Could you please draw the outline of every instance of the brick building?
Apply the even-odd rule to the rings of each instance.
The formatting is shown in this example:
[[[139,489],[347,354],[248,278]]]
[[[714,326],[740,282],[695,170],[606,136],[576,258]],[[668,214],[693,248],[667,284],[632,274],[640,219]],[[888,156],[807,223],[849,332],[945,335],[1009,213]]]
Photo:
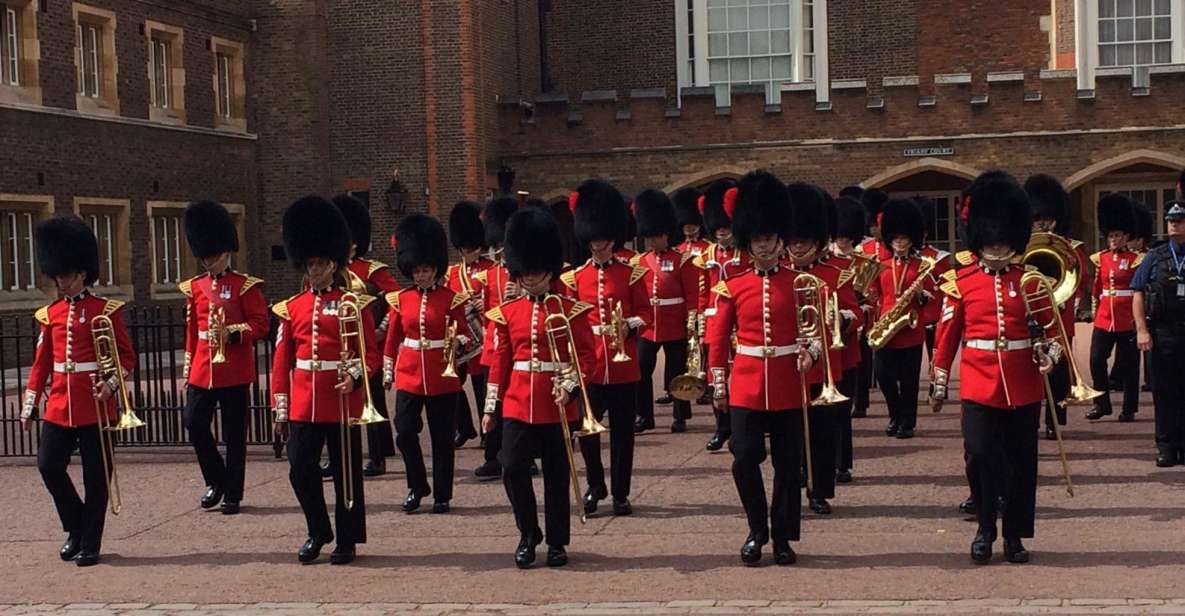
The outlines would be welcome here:
[[[485,196],[513,171],[514,187],[558,203],[586,176],[603,176],[630,193],[652,186],[672,190],[761,167],[834,190],[855,182],[903,194],[926,194],[945,204],[933,235],[953,247],[952,197],[982,170],[1001,166],[1021,176],[1042,170],[1062,177],[1076,199],[1075,233],[1088,239],[1094,234],[1092,205],[1103,191],[1125,191],[1161,208],[1185,159],[1185,0],[415,0],[393,4],[371,0],[0,0],[4,26],[0,61],[0,310],[28,310],[53,292],[36,279],[28,229],[51,211],[78,211],[94,224],[104,250],[103,283],[110,293],[143,302],[176,299],[175,282],[194,273],[177,217],[185,202],[208,197],[229,204],[240,220],[244,246],[239,265],[268,279],[268,294],[279,298],[298,284],[279,250],[279,214],[294,197],[351,190],[368,200],[376,221],[376,257],[392,260],[384,238],[402,213],[419,209],[443,216],[455,200]]]

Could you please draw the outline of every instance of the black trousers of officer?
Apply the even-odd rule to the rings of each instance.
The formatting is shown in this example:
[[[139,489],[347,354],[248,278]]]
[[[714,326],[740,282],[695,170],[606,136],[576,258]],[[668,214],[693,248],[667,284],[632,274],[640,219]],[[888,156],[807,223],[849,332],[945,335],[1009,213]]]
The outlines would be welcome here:
[[[850,399],[837,406],[839,429],[836,435],[837,444],[835,448],[836,458],[836,468],[840,470],[851,470],[853,466],[853,426],[851,413],[854,401],[854,392],[858,378],[857,372],[859,368],[850,368],[843,371],[843,375],[838,385],[839,391]]]
[[[888,407],[891,422],[901,428],[912,429],[916,428],[920,375],[923,345],[900,348],[882,348],[876,352],[876,364],[877,380]]]
[[[41,425],[41,440],[37,457],[38,469],[55,505],[64,531],[78,538],[80,550],[87,552],[100,552],[108,502],[108,483],[104,468],[100,446],[100,431],[97,425],[71,428],[43,421]],[[73,451],[77,445],[81,457],[85,500],[80,498],[67,470]],[[110,436],[103,438],[108,454],[108,460],[112,460]]]
[[[998,497],[1004,497],[1003,525],[1002,533],[1005,538],[1031,538],[1034,534],[1038,461],[1038,447],[1037,432],[1041,402],[1012,409],[999,409],[965,401],[963,405],[962,426],[969,478],[973,487],[972,491],[980,533],[990,540],[997,538]]]
[[[512,507],[517,528],[524,537],[529,536],[538,529],[537,502],[529,467],[535,457],[541,457],[544,496],[546,544],[562,548],[570,542],[570,516],[571,498],[570,473],[562,430],[559,424],[532,424],[510,419],[503,422],[503,445],[500,456],[503,467],[503,483]]]
[[[1179,324],[1177,329],[1157,328],[1153,333],[1152,361],[1159,372],[1154,381],[1154,396],[1156,443],[1158,451],[1169,454],[1176,454],[1178,462],[1185,462],[1185,378],[1175,378],[1166,367],[1179,367],[1185,365],[1185,324]]]
[[[1120,366],[1123,385],[1123,414],[1134,414],[1138,408],[1139,396],[1139,354],[1135,338],[1135,331],[1121,332],[1109,332],[1096,327],[1092,331],[1090,354],[1090,370],[1094,388],[1104,393],[1094,400],[1095,405],[1107,412],[1112,410],[1109,388],[1109,379],[1107,362],[1114,348],[1116,352],[1115,363]]]
[[[187,399],[183,414],[186,429],[197,456],[201,472],[206,486],[222,488],[226,502],[238,503],[242,500],[244,486],[249,392],[249,385],[245,385],[208,389],[188,385],[186,389]],[[216,405],[220,409],[223,440],[226,444],[226,457],[224,462],[211,429]]]
[[[729,413],[732,425],[730,448],[734,456],[732,474],[747,518],[750,534],[762,543],[771,538],[775,541],[796,541],[800,539],[802,490],[799,486],[799,471],[803,453],[803,428],[801,410],[761,411],[732,407]],[[761,468],[761,464],[767,457],[766,434],[770,436],[768,453],[774,470],[772,502],[767,500]]]
[[[654,398],[653,373],[657,364],[657,355],[660,348],[663,350],[665,358],[664,367],[664,391],[669,392],[670,384],[673,379],[685,371],[687,358],[687,340],[680,340],[655,343],[639,336],[638,341],[638,355],[641,373],[641,379],[637,391],[637,416],[649,423],[654,423]],[[673,403],[673,418],[687,420],[692,417],[691,402],[675,399]]]
[[[478,436],[467,396],[462,392],[457,395],[456,414],[456,425],[458,435],[472,439]],[[458,366],[457,371],[462,384],[462,389],[467,381],[473,393],[476,406],[479,415],[484,407],[484,401],[487,378],[485,374],[469,374],[469,365],[466,363]]]
[[[875,364],[873,350],[868,346],[866,336],[862,332],[859,339],[861,359],[856,371],[856,379],[853,397],[853,410],[860,416],[865,416],[870,405],[870,392],[874,377],[874,368]]]
[[[344,496],[343,457],[340,422],[325,423],[291,422],[287,449],[290,466],[289,478],[305,517],[309,536],[325,539],[333,535],[325,500],[319,462],[323,447],[327,448],[333,475],[336,504],[334,517],[337,545],[348,546],[366,542],[365,500],[361,469],[361,438],[360,427],[349,427],[349,441],[353,454],[349,461],[351,470],[354,501],[352,509],[347,509]]]
[[[1047,397],[1043,403],[1044,413],[1044,424],[1046,428],[1052,429],[1052,422],[1055,415],[1059,426],[1065,426],[1067,422],[1067,405],[1065,401],[1069,394],[1070,386],[1070,370],[1068,361],[1059,361],[1048,375],[1050,391],[1055,402],[1056,408],[1051,410]]]
[[[388,411],[381,371],[369,381],[370,390],[374,394],[373,401],[377,411],[388,421],[366,425],[368,459],[376,464],[384,462],[386,458],[396,455],[395,445],[392,428],[391,416]]]
[[[616,384],[588,384],[588,392],[594,416],[600,423],[608,410],[610,426],[623,428],[609,430],[610,452],[610,466],[612,495],[615,500],[627,499],[630,494],[635,442],[633,427],[636,416],[635,407],[637,400],[637,382]],[[601,460],[601,435],[581,437],[579,441],[587,473],[587,489],[605,488],[605,470]]]
[[[455,418],[458,397],[462,396],[461,392],[427,396],[419,395],[400,390],[396,392],[395,405],[395,415],[396,443],[405,464],[408,488],[420,496],[433,492],[436,502],[449,502],[452,496],[455,461],[454,437],[456,433]],[[424,425],[425,408],[432,450],[432,483],[430,491],[419,437]]]

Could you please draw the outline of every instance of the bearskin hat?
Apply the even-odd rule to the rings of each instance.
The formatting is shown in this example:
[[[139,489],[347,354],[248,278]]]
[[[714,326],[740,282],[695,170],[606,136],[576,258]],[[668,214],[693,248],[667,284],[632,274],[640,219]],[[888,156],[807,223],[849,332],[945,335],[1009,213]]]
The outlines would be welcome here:
[[[190,204],[184,211],[183,222],[187,239],[192,252],[199,259],[227,252],[237,252],[239,247],[237,230],[229,213],[222,204],[211,201],[201,201]]]
[[[333,261],[341,269],[349,263],[353,241],[350,228],[341,210],[332,203],[319,196],[311,195],[296,201],[287,208],[282,218],[282,231],[283,241],[290,264],[298,270],[304,270],[309,259],[317,257]]]
[[[340,194],[332,198],[333,202],[341,212],[349,227],[355,248],[353,257],[358,258],[364,257],[369,252],[371,245],[372,224],[369,210],[361,201],[349,194]]]
[[[591,179],[582,183],[570,197],[569,205],[573,210],[576,236],[580,244],[584,246],[595,240],[611,240],[616,243],[625,240],[629,231],[629,213],[625,199],[617,189],[607,182],[597,179]]]
[[[923,236],[927,242],[931,240],[935,228],[936,206],[933,200],[923,196],[916,196],[912,199],[917,203],[922,214],[923,226]]]
[[[963,221],[968,247],[973,253],[981,255],[984,247],[996,244],[1005,244],[1018,254],[1024,254],[1032,233],[1032,214],[1029,196],[1013,177],[1001,171],[989,171],[978,177],[964,193],[958,217]]]
[[[1029,198],[1034,220],[1055,220],[1055,231],[1060,234],[1068,232],[1071,203],[1070,195],[1056,178],[1045,174],[1037,174],[1028,178],[1023,187]]]
[[[634,201],[633,211],[637,224],[638,235],[642,237],[671,236],[676,232],[677,223],[674,205],[664,192],[654,189],[648,189],[638,194]]]
[[[829,237],[828,206],[825,193],[822,189],[816,186],[804,183],[792,183],[787,188],[790,205],[791,217],[788,233],[789,239],[800,239],[813,240],[817,245],[822,246],[826,245]]]
[[[724,201],[726,193],[731,189],[737,187],[737,182],[730,178],[722,178],[709,185],[702,196],[703,204],[702,213],[704,224],[704,230],[708,240],[715,240],[715,235],[717,230],[730,227],[732,223],[732,218],[724,208]]]
[[[476,203],[469,201],[459,201],[450,212],[448,232],[451,245],[458,249],[470,249],[483,247],[485,241],[485,234],[481,218],[481,207]]]
[[[789,194],[784,184],[772,173],[760,170],[751,172],[742,178],[738,184],[734,210],[732,214],[732,227],[737,247],[749,251],[753,237],[774,232],[784,240],[789,239],[792,214]]]
[[[1133,238],[1141,238],[1145,240],[1146,244],[1150,244],[1154,241],[1155,229],[1154,214],[1150,207],[1142,203],[1136,202],[1135,207],[1135,216],[1136,220],[1135,231]]]
[[[508,196],[500,196],[492,199],[485,204],[482,214],[482,219],[485,235],[485,245],[491,247],[502,247],[506,231],[506,226],[509,219],[518,208],[518,200]]]
[[[696,225],[702,227],[704,222],[702,213],[699,209],[698,201],[701,195],[700,191],[690,187],[686,187],[675,192],[671,197],[674,206],[676,219],[677,223],[680,227],[684,225]]]
[[[401,219],[396,228],[396,260],[399,271],[406,277],[410,279],[415,268],[420,265],[429,265],[436,269],[439,276],[444,274],[448,266],[448,247],[443,226],[435,217],[417,213],[408,215]]]
[[[864,194],[865,190],[861,187],[857,185],[850,185],[841,189],[839,193],[839,197],[846,197],[851,198],[859,202]]]
[[[99,275],[99,263],[97,239],[91,227],[75,215],[53,216],[37,225],[34,236],[37,262],[42,273],[51,278],[56,276],[80,272],[84,273],[84,284],[89,286],[97,280]]]
[[[922,212],[917,202],[911,199],[892,199],[885,204],[882,211],[881,228],[881,237],[884,244],[889,244],[897,236],[903,235],[909,237],[915,250],[921,248],[924,243],[924,221]]]
[[[885,191],[874,188],[865,190],[861,196],[861,201],[866,211],[866,215],[870,225],[875,224],[878,216],[883,210],[885,205],[889,200],[889,195]]]
[[[562,243],[558,227],[553,215],[537,208],[525,208],[514,213],[507,222],[504,249],[505,265],[512,278],[517,278],[525,274],[536,272],[548,272],[555,276],[560,275],[564,264]]]
[[[1108,234],[1113,231],[1122,231],[1131,236],[1135,235],[1136,227],[1136,221],[1135,206],[1133,202],[1128,196],[1118,193],[1109,193],[1100,198],[1098,205],[1098,219],[1099,231],[1104,235]]]
[[[865,211],[861,202],[855,198],[847,197],[842,197],[836,201],[836,223],[835,236],[849,239],[853,242],[857,243],[864,239],[866,225]]]

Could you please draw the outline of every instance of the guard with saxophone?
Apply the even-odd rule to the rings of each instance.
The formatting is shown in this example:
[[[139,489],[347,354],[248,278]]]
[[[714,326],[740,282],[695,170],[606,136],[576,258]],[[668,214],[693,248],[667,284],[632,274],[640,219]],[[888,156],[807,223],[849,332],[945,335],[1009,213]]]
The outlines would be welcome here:
[[[272,401],[276,431],[288,431],[287,447],[291,483],[307,522],[308,538],[297,554],[300,563],[312,562],[335,536],[326,508],[318,459],[327,445],[336,497],[335,520],[337,543],[329,561],[337,565],[354,561],[357,544],[366,542],[365,505],[362,476],[360,424],[387,421],[374,409],[373,400],[382,394],[369,388],[369,377],[379,371],[381,351],[376,344],[371,296],[351,294],[347,270],[352,242],[349,228],[340,211],[330,202],[314,195],[297,200],[285,211],[282,222],[284,245],[291,265],[305,274],[306,288],[300,293],[272,306],[279,320],[271,379]]]
[[[484,317],[484,290],[476,280],[476,276],[494,266],[495,262],[482,254],[485,243],[485,234],[481,218],[481,206],[469,201],[461,201],[454,206],[449,217],[449,240],[460,256],[459,262],[449,267],[446,276],[446,285],[457,293],[463,293],[469,298],[466,307],[466,322],[469,328],[460,330],[476,338],[475,342],[481,342],[485,327]],[[488,370],[480,361],[481,346],[474,343],[466,361],[460,361],[457,368],[462,387],[468,380],[479,413],[484,404],[484,396]],[[462,392],[457,398],[455,449],[460,449],[469,440],[478,436],[467,396]]]
[[[885,204],[889,198],[888,194],[878,189],[870,189],[861,192],[858,198],[863,206],[867,226],[864,239],[856,248],[856,253],[878,264],[884,263],[890,255],[881,241],[880,225],[882,218],[881,214]],[[857,372],[856,390],[853,402],[853,417],[866,417],[870,403],[870,394],[875,376],[875,355],[867,343],[867,327],[861,336],[860,345],[861,360]],[[866,298],[870,300],[867,305],[873,310],[868,314],[874,322],[880,310],[876,303],[876,298],[870,294],[866,294]],[[868,328],[873,324],[869,321]]]
[[[801,412],[810,395],[807,375],[824,350],[821,339],[799,329],[799,320],[811,320],[810,310],[795,296],[799,277],[810,278],[781,265],[785,242],[790,234],[791,212],[785,185],[769,172],[750,172],[739,183],[731,216],[737,247],[751,254],[753,269],[714,286],[717,311],[708,321],[709,370],[716,407],[731,418],[732,475],[747,517],[749,533],[740,551],[742,564],[753,567],[761,562],[763,546],[772,539],[775,563],[786,566],[797,561],[790,542],[800,539],[801,493],[798,482],[809,415]],[[766,435],[770,435],[768,453],[774,468],[772,506],[766,496],[760,463],[767,458]],[[734,334],[737,342],[735,361],[730,356]],[[820,334],[821,319],[813,318],[816,336]]]
[[[1090,368],[1094,388],[1104,393],[1095,399],[1094,407],[1085,415],[1088,420],[1096,421],[1112,414],[1107,361],[1115,348],[1115,364],[1120,367],[1123,385],[1123,407],[1118,419],[1122,422],[1132,422],[1139,403],[1139,351],[1136,344],[1132,305],[1133,291],[1130,284],[1145,255],[1128,249],[1127,243],[1136,230],[1135,206],[1128,196],[1118,193],[1109,193],[1098,201],[1098,230],[1107,237],[1108,248],[1090,255],[1090,259],[1096,270],[1092,294],[1095,316],[1091,339]]]
[[[231,270],[229,260],[239,247],[237,228],[226,208],[217,202],[205,201],[191,204],[186,208],[183,219],[187,239],[193,254],[207,272],[178,284],[179,289],[186,297],[186,328],[184,373],[187,381],[184,420],[190,440],[194,447],[207,489],[199,501],[203,510],[221,505],[221,513],[229,515],[238,514],[244,487],[250,384],[256,381],[255,342],[268,335],[270,323],[267,302],[262,291],[262,280]],[[222,437],[226,444],[226,459],[221,456],[211,428],[216,406],[221,412]]]
[[[976,256],[976,262],[944,275],[945,301],[937,333],[930,402],[937,412],[948,398],[952,362],[960,352],[962,426],[968,477],[971,482],[979,528],[969,548],[972,561],[982,565],[991,559],[999,512],[1003,515],[1004,559],[1017,564],[1030,560],[1021,539],[1033,537],[1036,500],[1038,450],[1037,432],[1041,405],[1048,389],[1043,380],[1065,350],[1063,337],[1058,335],[1056,308],[1052,295],[1027,285],[1035,272],[1018,263],[1031,235],[1031,217],[1028,196],[1012,177],[1000,174],[974,182],[963,197],[959,214],[966,224],[967,244]]]
[[[369,343],[381,350],[387,326],[384,320],[386,309],[384,299],[386,294],[400,290],[399,284],[392,274],[387,264],[366,257],[372,245],[372,223],[368,207],[352,196],[344,194],[333,197],[333,201],[345,218],[353,238],[353,251],[348,267],[351,291],[356,294],[364,294],[376,299],[371,305],[372,316],[376,325],[375,337],[368,339]],[[395,446],[385,396],[379,395],[374,400],[376,409],[387,421],[373,423],[366,427],[368,459],[363,469],[363,475],[368,477],[384,475],[386,468],[386,459],[395,455]],[[383,392],[381,376],[376,370],[368,384],[372,392]],[[329,476],[324,470],[323,476]]]
[[[123,318],[122,302],[94,296],[88,288],[99,276],[98,246],[93,230],[76,216],[56,216],[39,224],[35,231],[36,259],[43,274],[53,279],[60,299],[36,311],[34,317],[41,327],[19,418],[24,429],[29,431],[48,381],[49,388],[42,420],[37,466],[53,500],[67,538],[58,555],[83,567],[98,564],[109,498],[112,514],[118,514],[121,506],[118,481],[113,454],[112,431],[141,424],[130,411],[124,379],[137,360]],[[76,446],[81,456],[85,500],[80,497],[66,470]]]
[[[624,197],[611,185],[601,180],[587,180],[572,195],[576,236],[582,250],[592,254],[585,264],[561,274],[565,295],[594,307],[588,314],[596,347],[596,363],[584,365],[593,416],[602,422],[607,411],[614,430],[609,434],[612,507],[614,516],[632,514],[630,499],[635,439],[634,429],[639,400],[651,401],[651,390],[639,391],[639,342],[637,334],[644,325],[642,315],[649,310],[643,267],[631,265],[613,256],[613,240],[621,235],[626,224],[627,208]],[[601,455],[601,438],[594,435],[580,440],[587,477],[587,492],[582,496],[585,515],[595,514],[599,501],[609,497]]]
[[[876,353],[877,380],[889,410],[890,421],[885,430],[886,435],[904,439],[913,438],[916,429],[919,381],[925,332],[920,312],[933,297],[935,284],[930,275],[935,263],[919,255],[923,239],[923,217],[917,203],[912,200],[891,200],[886,204],[881,219],[880,230],[892,256],[883,262],[883,270],[872,286],[872,295],[878,299],[879,316],[868,332],[868,343]]]
[[[503,480],[521,538],[513,556],[517,567],[527,568],[535,561],[537,546],[547,538],[547,566],[558,567],[568,563],[566,547],[570,538],[571,491],[579,498],[578,479],[567,426],[582,417],[576,401],[585,397],[582,369],[590,371],[598,363],[590,318],[594,306],[549,293],[553,279],[561,273],[563,265],[561,242],[554,217],[536,208],[524,208],[509,218],[505,239],[505,266],[525,294],[497,306],[486,314],[498,342],[489,353],[490,376],[483,415],[483,429],[488,433],[493,426],[499,399],[503,415],[503,441],[500,455],[503,471]],[[529,467],[534,457],[540,457],[542,465],[546,535],[539,529],[536,498]]]

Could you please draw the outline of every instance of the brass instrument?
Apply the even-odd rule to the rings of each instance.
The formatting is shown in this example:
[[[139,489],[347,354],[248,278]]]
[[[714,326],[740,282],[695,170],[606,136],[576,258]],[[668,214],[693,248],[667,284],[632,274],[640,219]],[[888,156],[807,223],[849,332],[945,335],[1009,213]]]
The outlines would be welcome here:
[[[849,256],[853,259],[852,267],[854,271],[852,282],[853,287],[857,292],[863,296],[867,296],[869,288],[873,282],[880,273],[882,269],[881,265],[875,258],[860,254],[854,253]]]
[[[351,427],[388,421],[375,408],[368,378],[369,373],[366,361],[366,343],[362,316],[358,296],[353,293],[345,293],[339,301],[338,311],[340,354],[338,368],[339,382],[349,376],[348,371],[350,366],[356,363],[360,367],[362,374],[361,378],[365,399],[361,416],[357,420],[349,416],[349,394],[340,393],[339,400],[341,414],[340,431],[342,458],[340,463],[343,480],[343,498],[346,509],[351,510],[354,504],[352,460],[354,456],[361,453],[353,451],[351,436]]]
[[[625,350],[625,343],[623,331],[625,325],[624,322],[622,303],[618,301],[614,304],[609,322],[606,326],[610,328],[609,343],[609,347],[617,352],[612,356],[611,362],[616,363],[622,363],[629,362],[631,358]]]
[[[457,354],[455,362],[462,365],[482,353],[484,334],[484,326],[480,309],[468,304],[465,308],[466,320],[470,335],[471,343],[465,352]],[[475,296],[468,266],[462,257],[459,266],[458,275],[462,291],[471,297]]]
[[[227,341],[227,333],[225,319],[225,310],[223,306],[212,307],[207,334],[209,344],[215,349],[210,363],[217,364],[226,363],[225,349]]]
[[[456,364],[458,341],[456,333],[457,327],[457,323],[452,319],[446,317],[446,328],[444,340],[443,358],[444,368],[441,376],[445,378],[457,378]]]
[[[826,326],[828,318],[826,306],[830,306],[832,302],[823,300],[823,292],[826,282],[811,274],[800,273],[795,282],[794,290],[800,316],[800,337],[803,337],[802,331],[808,331],[810,339],[817,339],[822,343],[822,358],[825,380],[821,394],[810,402],[814,405],[823,406],[839,404],[848,401],[848,397],[840,393],[831,370],[829,348],[834,349],[834,341],[827,340],[831,335]],[[829,299],[835,298],[835,294],[831,293]],[[836,314],[838,317],[838,309],[836,303]]]
[[[915,327],[917,323],[918,313],[913,301],[925,281],[935,267],[935,261],[927,257],[920,257],[921,261],[916,280],[903,292],[898,296],[895,305],[869,329],[867,336],[869,346],[874,350],[882,349],[898,333],[903,329]]]
[[[820,340],[823,330],[821,315],[809,295],[812,291],[817,292],[823,282],[813,275],[800,273],[795,280],[793,289],[796,307],[795,312],[798,337],[799,353],[808,352],[809,345],[816,340]],[[799,378],[801,391],[804,449],[808,491],[813,492],[814,485],[809,413],[811,402],[806,373],[799,370]]]
[[[843,322],[838,303],[838,295],[832,292],[828,297],[826,304],[827,311],[827,321],[831,329],[829,333],[831,338],[831,343],[830,348],[833,350],[842,350],[847,347],[843,340],[842,324]]]
[[[105,434],[112,432],[130,430],[147,425],[136,416],[131,405],[123,369],[120,360],[112,320],[107,315],[99,315],[91,319],[92,338],[98,370],[93,377],[97,383],[105,377],[109,379],[114,377],[116,381],[117,404],[120,408],[120,414],[116,424],[112,425],[104,409],[97,409],[101,458],[106,476],[108,478],[109,506],[112,515],[119,515],[122,508],[122,502],[118,476],[113,454],[113,440]]]
[[[676,399],[691,402],[698,400],[703,396],[707,388],[706,375],[703,369],[704,362],[702,341],[703,333],[703,318],[699,315],[692,313],[688,317],[687,327],[688,333],[688,349],[686,367],[686,372],[673,378],[670,385],[670,395]]]
[[[1069,240],[1057,234],[1045,232],[1032,233],[1032,235],[1022,259],[1024,264],[1034,266],[1043,274],[1054,281],[1052,285],[1053,295],[1059,307],[1065,306],[1067,302],[1073,299],[1079,287],[1083,273],[1079,271],[1079,265],[1076,253]]]
[[[581,522],[585,524],[586,520],[582,504],[582,497],[572,444],[572,436],[581,437],[603,433],[608,430],[596,420],[592,412],[592,407],[585,384],[570,320],[565,314],[562,297],[550,294],[544,298],[544,310],[547,314],[543,323],[551,360],[557,367],[561,362],[561,337],[566,338],[566,346],[570,360],[566,368],[556,370],[553,380],[553,392],[559,397],[561,386],[561,380],[574,380],[580,392],[580,401],[583,406],[580,427],[575,433],[571,432],[567,419],[566,410],[562,407],[558,409],[570,474],[571,483]],[[550,312],[549,307],[555,305],[559,312]],[[632,429],[631,425],[622,429]]]

